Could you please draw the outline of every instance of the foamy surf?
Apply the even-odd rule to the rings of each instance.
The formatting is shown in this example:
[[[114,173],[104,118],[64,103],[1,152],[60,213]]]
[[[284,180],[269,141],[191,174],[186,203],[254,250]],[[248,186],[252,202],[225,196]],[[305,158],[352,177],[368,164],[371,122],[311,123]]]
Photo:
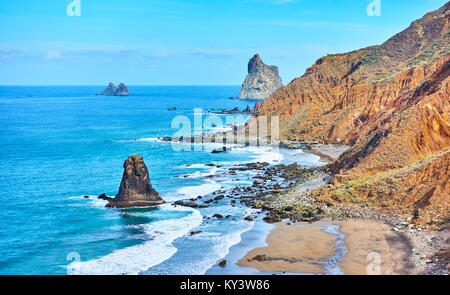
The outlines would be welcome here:
[[[251,146],[247,147],[241,147],[231,150],[231,153],[251,153],[251,158],[253,159],[249,162],[266,162],[272,164],[276,163],[281,162],[284,158],[283,154],[280,151],[280,149],[272,147],[264,146]]]
[[[216,182],[212,180],[208,180],[206,183],[196,186],[188,186],[178,189],[176,193],[179,196],[166,196],[164,197],[166,201],[174,201],[182,199],[195,198],[199,196],[203,196],[209,194],[218,190],[222,188],[222,186]]]
[[[103,199],[99,199],[98,196],[89,195],[89,198],[85,198],[84,196],[70,196],[69,199],[74,200],[80,200],[80,199],[84,200],[88,202],[87,204],[100,208],[104,208],[108,202],[109,201],[107,201]],[[76,204],[72,205],[74,206],[84,206],[84,204],[78,203]]]
[[[164,274],[168,274],[175,275],[179,274],[186,275],[203,275],[221,259],[228,255],[230,248],[240,243],[242,234],[252,229],[255,224],[252,222],[248,222],[248,225],[243,229],[239,231],[225,234],[217,232],[203,233],[190,238],[197,240],[206,240],[213,243],[212,247],[202,255],[201,259],[197,259],[195,263],[180,263],[177,268],[173,271],[164,272]]]
[[[196,172],[179,176],[175,176],[174,178],[199,178],[213,176],[217,174],[218,168],[216,167],[212,167],[209,171],[205,172],[196,171]]]
[[[92,260],[87,261],[73,262],[67,266],[68,273],[82,275],[95,275],[99,274],[110,275],[136,275],[168,259],[178,251],[172,244],[173,241],[182,236],[187,234],[190,230],[200,225],[203,219],[199,211],[189,208],[173,208],[170,204],[165,204],[159,208],[167,210],[190,211],[191,215],[178,219],[163,220],[150,223],[143,226],[147,234],[153,237],[153,239],[137,245],[117,250],[105,256]]]

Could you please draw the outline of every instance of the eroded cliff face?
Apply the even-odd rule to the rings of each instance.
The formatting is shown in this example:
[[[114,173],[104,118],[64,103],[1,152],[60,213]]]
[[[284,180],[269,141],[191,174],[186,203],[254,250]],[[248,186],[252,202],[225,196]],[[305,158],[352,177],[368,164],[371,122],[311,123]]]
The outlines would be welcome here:
[[[269,66],[264,64],[258,54],[257,54],[251,58],[248,64],[248,74],[242,86],[242,88],[237,98],[240,99],[256,99],[261,100],[266,98],[278,89],[283,86],[281,77],[279,76],[279,72],[277,66]]]
[[[379,46],[370,47],[345,54],[331,55],[321,58],[302,76],[276,92],[262,103],[257,112],[258,117],[280,115],[280,138],[330,143],[348,144],[352,147],[328,168],[336,174],[334,186],[321,190],[319,195],[349,201],[357,199],[361,202],[371,199],[373,203],[384,204],[382,200],[389,198],[389,207],[401,205],[408,210],[426,210],[436,219],[449,219],[448,167],[450,163],[447,150],[450,146],[450,34],[449,26],[450,3],[412,23],[410,27]],[[356,189],[351,183],[365,183]],[[345,194],[341,187],[348,188]]]

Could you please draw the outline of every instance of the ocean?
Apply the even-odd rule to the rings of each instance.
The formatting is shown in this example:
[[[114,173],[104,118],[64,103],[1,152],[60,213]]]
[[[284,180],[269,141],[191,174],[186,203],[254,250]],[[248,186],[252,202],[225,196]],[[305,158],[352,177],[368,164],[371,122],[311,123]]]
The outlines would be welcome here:
[[[227,99],[240,91],[238,86],[130,86],[131,97],[108,97],[94,95],[103,90],[104,86],[1,86],[0,91],[0,251],[0,274],[198,274],[211,273],[218,261],[242,243],[243,234],[261,237],[262,229],[255,229],[255,223],[243,220],[252,210],[242,205],[231,206],[229,199],[225,198],[207,208],[195,209],[171,205],[177,200],[207,196],[218,190],[224,190],[237,186],[247,186],[253,182],[251,171],[241,172],[234,176],[220,174],[226,169],[240,163],[254,162],[287,163],[297,162],[305,166],[320,165],[320,157],[297,150],[285,150],[266,147],[237,147],[226,153],[212,154],[213,144],[201,150],[192,148],[174,149],[171,143],[161,142],[155,138],[171,136],[179,129],[176,123],[172,129],[173,119],[181,115],[193,122],[194,114],[199,108],[206,109],[244,107],[254,105],[254,101],[241,101]],[[116,209],[105,208],[106,202],[96,197],[103,193],[113,197],[117,193],[123,171],[123,162],[131,154],[140,154],[148,167],[152,185],[168,203],[154,208]],[[224,115],[218,115],[223,123],[243,124],[249,116],[240,115],[227,122]],[[209,131],[229,127],[218,124],[208,129],[197,128],[192,123],[193,132]],[[232,217],[221,219],[204,219],[216,213]],[[190,231],[200,231],[197,235],[190,236]],[[168,107],[176,107],[177,111],[168,111]],[[210,167],[211,162],[221,167]]]

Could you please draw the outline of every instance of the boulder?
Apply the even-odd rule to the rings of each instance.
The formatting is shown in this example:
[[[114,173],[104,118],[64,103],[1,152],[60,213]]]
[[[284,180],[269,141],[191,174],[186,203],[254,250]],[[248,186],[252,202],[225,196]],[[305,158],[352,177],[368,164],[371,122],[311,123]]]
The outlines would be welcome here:
[[[102,199],[108,201],[112,199],[113,198],[109,197],[104,193],[103,193],[97,197],[99,198],[97,199]]]
[[[124,163],[124,171],[118,194],[107,203],[106,207],[113,208],[145,207],[159,205],[165,203],[156,190],[151,186],[149,173],[142,157],[138,155],[131,155]]]
[[[228,148],[224,146],[225,147],[221,147],[223,148],[213,150],[211,153],[216,154],[226,152],[230,150],[230,148],[226,149]]]

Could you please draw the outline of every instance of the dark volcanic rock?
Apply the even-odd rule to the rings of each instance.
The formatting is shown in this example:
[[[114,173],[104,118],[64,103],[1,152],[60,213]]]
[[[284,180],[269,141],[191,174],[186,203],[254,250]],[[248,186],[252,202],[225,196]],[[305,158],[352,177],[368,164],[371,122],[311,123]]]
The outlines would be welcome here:
[[[174,201],[174,205],[182,206],[187,207],[196,208],[200,206],[196,203],[191,201],[186,201],[180,200],[175,202]]]
[[[189,235],[191,236],[202,233],[202,231],[192,231],[192,233],[191,231]]]
[[[141,156],[136,155],[132,155],[124,162],[124,171],[118,194],[114,199],[110,200],[106,207],[115,208],[140,207],[154,206],[156,205],[163,204],[164,202],[156,191],[151,185],[148,170]]]
[[[246,219],[244,220],[249,221],[253,221],[254,219],[251,215],[244,218]]]
[[[271,213],[270,213],[265,217],[262,219],[267,223],[277,223],[282,221],[281,217],[275,214]]]
[[[113,198],[109,197],[104,193],[103,193],[97,197],[99,198],[97,199],[102,199],[108,201],[112,199]]]
[[[117,89],[116,86],[111,82],[110,82],[106,89],[102,92],[97,94],[97,95],[108,96],[129,96],[130,94],[127,87],[124,83],[120,83],[120,84]]]
[[[111,82],[110,82],[106,89],[102,92],[97,94],[97,95],[110,96],[115,96],[117,91],[116,86]]]
[[[246,109],[242,110],[242,111],[237,107],[234,108],[229,110],[225,109],[220,109],[214,110],[212,109],[208,111],[209,113],[216,114],[252,114],[252,111],[249,105],[247,105]]]
[[[227,147],[223,147],[220,149],[216,149],[211,152],[211,153],[216,154],[226,152],[230,150],[229,147],[227,150]]]
[[[130,96],[130,94],[127,87],[124,83],[120,83],[120,85],[118,87],[115,95],[118,96]]]
[[[248,66],[248,74],[242,86],[242,88],[238,96],[238,99],[256,99],[263,100],[269,96],[278,89],[283,86],[281,77],[279,76],[279,72],[277,66],[269,66],[264,64],[258,54],[255,54],[250,60]]]

